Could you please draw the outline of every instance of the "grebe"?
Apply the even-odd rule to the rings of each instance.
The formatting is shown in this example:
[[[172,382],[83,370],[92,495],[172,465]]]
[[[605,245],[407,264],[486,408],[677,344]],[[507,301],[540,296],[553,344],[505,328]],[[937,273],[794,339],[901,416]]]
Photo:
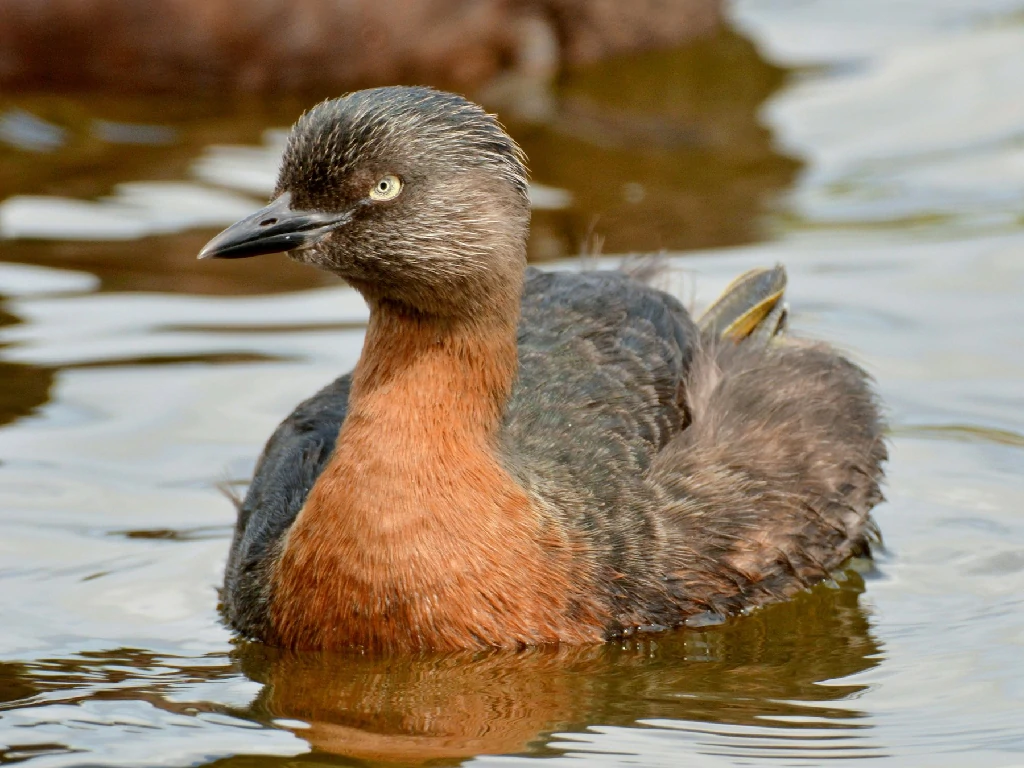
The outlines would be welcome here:
[[[732,614],[779,599],[824,579],[868,545],[886,450],[879,407],[865,372],[826,345],[781,337],[783,269],[748,272],[696,323],[676,299],[620,272],[554,273],[525,268],[530,212],[524,155],[493,117],[459,96],[416,86],[365,90],[319,104],[300,118],[288,138],[273,203],[214,237],[199,256],[233,258],[280,252],[338,275],[363,295],[371,313],[357,367],[297,407],[270,438],[240,509],[225,576],[222,607],[229,624],[248,637],[291,648],[395,651],[592,642]]]

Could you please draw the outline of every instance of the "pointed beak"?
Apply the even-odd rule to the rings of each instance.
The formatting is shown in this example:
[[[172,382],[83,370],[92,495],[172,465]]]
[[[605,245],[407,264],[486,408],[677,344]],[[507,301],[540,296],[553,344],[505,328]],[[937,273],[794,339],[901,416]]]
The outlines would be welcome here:
[[[217,235],[206,244],[198,255],[198,259],[219,258],[242,258],[308,248],[336,228],[349,222],[353,215],[352,210],[341,212],[327,212],[296,210],[292,209],[290,203],[291,194],[286,192],[265,207],[232,225]]]

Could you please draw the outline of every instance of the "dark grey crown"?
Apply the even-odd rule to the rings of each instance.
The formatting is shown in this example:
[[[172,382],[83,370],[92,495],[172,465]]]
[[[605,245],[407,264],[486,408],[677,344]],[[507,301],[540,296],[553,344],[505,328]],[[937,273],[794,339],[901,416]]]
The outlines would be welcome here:
[[[358,166],[393,163],[396,159],[409,161],[411,174],[425,167],[442,167],[451,171],[479,168],[489,170],[503,178],[526,199],[528,186],[524,154],[493,115],[460,96],[423,87],[387,87],[360,91],[321,103],[309,110],[297,121],[288,140],[278,183],[278,189],[301,189],[315,199],[329,194],[332,184]],[[404,169],[388,167],[391,172]]]

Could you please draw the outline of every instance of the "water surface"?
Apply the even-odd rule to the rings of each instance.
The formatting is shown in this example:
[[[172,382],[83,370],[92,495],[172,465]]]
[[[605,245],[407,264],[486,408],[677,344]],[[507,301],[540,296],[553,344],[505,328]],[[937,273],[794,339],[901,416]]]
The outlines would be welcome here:
[[[736,33],[691,49],[608,63],[568,79],[552,125],[511,125],[530,154],[537,187],[532,257],[590,269],[594,259],[566,258],[600,245],[606,254],[669,250],[665,285],[696,306],[707,301],[739,270],[780,261],[788,266],[794,328],[836,342],[875,375],[893,423],[887,501],[876,513],[886,542],[876,558],[791,601],[715,627],[647,636],[603,647],[372,660],[355,654],[293,654],[234,641],[217,619],[216,594],[234,515],[217,485],[245,483],[263,441],[292,406],[356,362],[367,312],[355,294],[327,277],[276,258],[198,265],[192,257],[212,231],[257,205],[272,184],[282,130],[305,104],[179,104],[150,100],[25,95],[0,99],[0,589],[0,762],[33,766],[270,766],[398,764],[769,765],[819,765],[834,760],[904,766],[1024,766],[1024,100],[1024,1],[882,3],[743,1],[732,6]]]

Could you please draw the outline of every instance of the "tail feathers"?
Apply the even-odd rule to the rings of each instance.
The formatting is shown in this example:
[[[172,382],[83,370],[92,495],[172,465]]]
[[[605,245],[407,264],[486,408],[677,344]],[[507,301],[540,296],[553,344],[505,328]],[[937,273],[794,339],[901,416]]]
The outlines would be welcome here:
[[[764,343],[783,331],[787,315],[784,293],[787,282],[787,274],[782,264],[771,268],[759,268],[750,270],[736,278],[705,311],[697,322],[704,338],[709,341],[728,339],[737,342],[747,339],[759,339]]]
[[[864,371],[825,345],[791,342],[764,344],[722,342],[704,348],[691,368],[685,391],[690,424],[658,454],[649,476],[668,496],[667,524],[677,559],[669,579],[676,597],[698,609],[727,612],[781,598],[826,577],[851,556],[864,553],[874,528],[868,513],[881,499],[882,464],[887,457],[880,409]]]

